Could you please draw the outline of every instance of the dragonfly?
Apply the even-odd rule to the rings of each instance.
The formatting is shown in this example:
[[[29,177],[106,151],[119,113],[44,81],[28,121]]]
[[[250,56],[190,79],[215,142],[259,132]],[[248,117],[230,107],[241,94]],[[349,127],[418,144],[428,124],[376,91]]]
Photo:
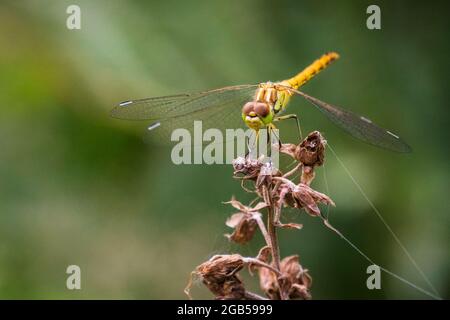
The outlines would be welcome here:
[[[124,101],[112,109],[111,116],[120,119],[153,121],[148,129],[152,131],[158,131],[170,134],[175,128],[185,128],[192,133],[194,121],[201,121],[202,129],[215,128],[222,131],[229,129],[246,126],[257,133],[263,128],[270,130],[276,129],[275,123],[289,119],[296,120],[298,130],[301,132],[297,113],[286,114],[288,104],[294,96],[300,96],[317,108],[333,123],[354,137],[372,145],[396,152],[411,152],[411,147],[396,134],[377,125],[367,118],[337,106],[326,103],[299,90],[304,84],[340,57],[336,52],[329,52],[322,56],[293,77],[279,82],[265,82],[257,84],[239,85],[220,88],[201,92],[157,97]]]

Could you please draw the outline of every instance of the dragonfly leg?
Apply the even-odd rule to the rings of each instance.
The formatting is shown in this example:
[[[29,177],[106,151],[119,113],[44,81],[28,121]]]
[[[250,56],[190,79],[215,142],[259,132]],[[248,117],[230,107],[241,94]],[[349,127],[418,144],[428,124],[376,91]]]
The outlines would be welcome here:
[[[271,157],[272,145],[272,133],[277,139],[279,148],[281,148],[281,143],[282,145],[280,138],[276,133],[275,129],[277,129],[275,125],[272,123],[271,123],[267,125],[267,139],[268,153],[269,158]]]
[[[301,142],[303,139],[303,137],[300,123],[297,115],[295,114],[290,114],[286,115],[280,116],[274,119],[273,121],[281,121],[289,119],[295,119],[296,121],[297,128],[300,139]]]
[[[270,160],[271,157],[271,127],[269,126],[267,126],[266,144],[267,150],[267,155]]]
[[[279,147],[281,148],[282,143],[280,137],[276,132],[277,131],[272,131],[271,134],[273,134],[277,139]],[[272,130],[274,129],[278,129],[275,127],[276,126],[272,124]],[[270,142],[271,144],[271,139]]]
[[[246,151],[245,158],[246,158],[252,153],[252,149],[256,148],[258,142],[259,136],[259,130],[254,130],[253,133],[255,134],[255,138],[252,145],[251,145],[250,141],[251,141],[250,137],[245,137],[246,141],[247,149],[247,153]]]

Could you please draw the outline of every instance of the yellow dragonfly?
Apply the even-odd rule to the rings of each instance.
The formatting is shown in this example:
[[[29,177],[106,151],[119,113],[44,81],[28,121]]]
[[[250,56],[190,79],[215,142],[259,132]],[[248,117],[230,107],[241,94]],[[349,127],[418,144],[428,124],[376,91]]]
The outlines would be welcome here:
[[[147,128],[151,130],[160,130],[168,133],[177,128],[185,128],[192,131],[194,120],[202,120],[202,129],[215,128],[220,130],[237,128],[244,124],[256,132],[263,128],[274,129],[276,122],[288,119],[293,119],[297,121],[298,128],[300,128],[296,114],[285,114],[288,103],[293,96],[301,96],[317,108],[330,120],[336,125],[357,138],[367,143],[393,151],[400,152],[410,152],[411,148],[395,134],[378,126],[367,118],[333,105],[326,103],[303,92],[297,90],[332,62],[340,57],[336,52],[330,52],[325,54],[292,78],[278,82],[266,82],[258,84],[231,86],[197,93],[183,94],[125,101],[121,103],[111,111],[111,115],[116,118],[131,120],[151,120],[155,122]]]

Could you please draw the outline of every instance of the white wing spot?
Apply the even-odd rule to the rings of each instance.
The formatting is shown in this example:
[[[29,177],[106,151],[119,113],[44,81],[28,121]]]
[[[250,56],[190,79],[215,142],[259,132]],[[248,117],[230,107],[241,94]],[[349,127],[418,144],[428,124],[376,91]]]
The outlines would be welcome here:
[[[395,134],[389,131],[386,131],[387,133],[396,138],[399,139],[399,136],[395,135]]]
[[[149,132],[150,131],[155,129],[161,125],[161,123],[159,122],[155,122],[157,123],[154,123],[148,127]]]
[[[132,101],[126,101],[122,102],[118,105],[121,106],[125,106],[130,104],[134,102]]]
[[[372,123],[372,121],[371,120],[366,118],[362,116],[360,116],[361,120],[362,120],[368,123]]]

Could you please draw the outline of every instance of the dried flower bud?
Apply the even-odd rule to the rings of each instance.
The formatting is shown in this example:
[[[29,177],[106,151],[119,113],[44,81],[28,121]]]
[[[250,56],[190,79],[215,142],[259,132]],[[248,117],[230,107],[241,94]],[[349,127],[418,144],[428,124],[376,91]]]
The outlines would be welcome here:
[[[239,271],[243,268],[245,263],[243,257],[238,254],[233,254],[231,255],[216,255],[211,258],[207,261],[200,265],[196,268],[197,272],[204,278],[215,281],[235,275]]]
[[[323,164],[324,160],[324,152],[326,141],[322,136],[319,131],[312,131],[299,145],[289,144],[282,144],[280,148],[280,152],[286,154],[290,156],[301,163],[306,166],[319,166]]]
[[[245,264],[243,257],[237,254],[233,254],[231,255],[215,255],[209,260],[198,266],[195,273],[200,276],[206,287],[219,299],[243,299],[245,295],[245,289],[242,282],[236,273],[243,268]]]
[[[274,167],[272,162],[266,162],[268,163],[264,163],[260,170],[260,172],[257,178],[256,183],[256,187],[259,188],[263,186],[263,185],[268,186],[272,183],[272,177],[281,175],[280,171],[275,167]]]
[[[301,163],[302,163],[302,171],[301,182],[305,184],[310,185],[315,176],[314,169],[317,166],[321,166],[324,162],[326,140],[322,136],[319,131],[312,131],[299,145],[287,144],[283,144],[280,149],[280,152],[284,153],[290,156]]]
[[[312,283],[312,279],[307,270],[302,268],[300,264],[298,255],[293,255],[287,257],[282,260],[280,264],[280,268],[282,273],[285,278],[285,284],[282,286],[286,286],[288,288],[287,292],[290,299],[311,299],[310,290]]]
[[[244,244],[251,240],[257,228],[257,222],[252,216],[248,216],[242,213],[235,213],[227,220],[226,225],[230,227],[235,229],[232,234],[226,234],[226,237],[230,240],[240,244]]]
[[[226,221],[226,225],[236,230],[230,235],[227,234],[228,239],[240,244],[244,244],[251,240],[253,236],[256,231],[258,224],[258,219],[261,219],[261,214],[259,211],[267,206],[264,202],[260,202],[254,207],[249,207],[244,205],[238,201],[233,198],[232,200],[225,203],[231,204],[235,208],[239,210],[239,212],[235,213]]]
[[[308,135],[302,142],[299,146],[298,155],[298,160],[307,166],[313,167],[322,165],[324,161],[324,153],[326,141],[322,136],[319,131],[314,131]]]
[[[312,283],[312,279],[307,270],[302,267],[299,262],[299,257],[296,255],[285,257],[281,262],[280,265],[281,276],[277,277],[273,272],[265,268],[259,268],[259,272],[260,286],[268,298],[275,300],[280,299],[279,282],[284,293],[291,299],[311,299],[310,290]]]
[[[192,273],[188,284],[184,291],[190,297],[191,297],[189,293],[192,283],[193,276],[199,276],[208,289],[215,295],[216,299],[232,299],[236,300],[241,299],[254,299],[255,295],[253,294],[248,295],[242,282],[237,273],[245,266],[255,266],[255,268],[265,269],[269,270],[273,273],[280,276],[280,272],[264,262],[252,257],[243,257],[238,254],[232,254],[230,255],[216,255],[200,265]]]
[[[269,270],[265,268],[259,268],[258,270],[260,287],[261,289],[266,295],[269,299],[273,300],[277,300],[279,299],[277,278],[275,274]]]
[[[307,213],[313,216],[320,216],[320,210],[317,205],[319,203],[323,203],[329,205],[335,205],[333,201],[326,195],[314,190],[307,185],[302,183],[296,185],[288,179],[280,177],[276,177],[275,179],[282,182],[279,189],[279,196],[278,207],[281,208],[281,205],[284,204],[291,207],[300,208],[304,208]]]
[[[244,180],[256,180],[260,172],[260,170],[263,165],[262,161],[259,159],[252,159],[249,157],[239,157],[234,159],[232,164],[234,169],[234,176]]]
[[[324,155],[326,141],[318,131],[314,131],[307,136],[299,146],[298,153],[298,159],[303,165],[301,180],[301,182],[307,185],[310,185],[315,176],[314,167],[323,165],[325,153]]]

